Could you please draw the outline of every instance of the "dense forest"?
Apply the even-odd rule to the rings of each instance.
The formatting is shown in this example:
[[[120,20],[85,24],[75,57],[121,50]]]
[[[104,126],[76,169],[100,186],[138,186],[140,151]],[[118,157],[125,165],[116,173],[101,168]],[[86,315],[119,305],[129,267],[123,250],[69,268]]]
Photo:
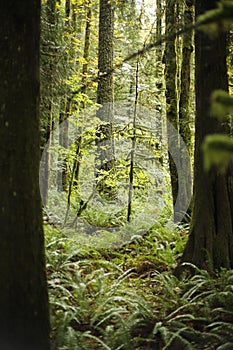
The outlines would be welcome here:
[[[0,232],[0,350],[7,350],[213,350],[233,350],[233,168],[232,114],[233,110],[233,45],[232,41],[233,0],[22,0],[17,2],[9,0],[1,7],[0,18],[1,37],[0,46]]]

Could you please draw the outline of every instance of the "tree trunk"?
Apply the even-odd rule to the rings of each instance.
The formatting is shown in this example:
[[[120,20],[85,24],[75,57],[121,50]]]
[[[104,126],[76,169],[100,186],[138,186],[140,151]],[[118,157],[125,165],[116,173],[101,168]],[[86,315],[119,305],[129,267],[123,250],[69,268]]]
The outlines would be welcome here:
[[[193,49],[193,31],[187,31],[183,36],[182,60],[181,69],[181,87],[179,105],[179,132],[188,150],[191,159],[192,153],[192,136],[190,124],[191,124],[190,111],[190,91],[191,69],[191,60]],[[184,168],[190,165],[190,169],[185,173],[182,179],[179,180],[182,182],[182,197],[183,197],[182,201],[185,202],[191,198],[192,189],[191,168],[191,163],[187,164],[187,162],[184,155],[181,154],[180,160],[184,164],[181,164],[181,168]],[[193,23],[194,17],[193,0],[186,0],[185,5],[183,17],[184,16],[183,26],[189,26]],[[190,214],[191,209],[190,207],[187,214]],[[188,173],[190,176],[186,177]]]
[[[72,24],[73,30],[76,34],[77,30],[77,10],[78,12],[77,7],[77,1],[75,0],[76,1],[72,1]]]
[[[83,55],[84,61],[82,69],[82,83],[81,92],[86,95],[87,87],[86,85],[87,81],[88,65],[89,61],[90,45],[91,28],[92,12],[92,0],[88,0],[87,4],[86,23],[85,34],[84,47],[84,51]],[[85,108],[85,102],[84,105],[81,107]]]
[[[196,83],[196,119],[194,178],[194,204],[191,231],[181,262],[190,262],[201,268],[205,268],[210,270],[222,267],[229,268],[233,268],[233,250],[232,211],[231,202],[233,197],[232,181],[232,173],[221,174],[217,169],[213,168],[207,173],[203,169],[203,163],[202,144],[206,135],[216,133],[223,133],[227,134],[229,131],[226,125],[209,115],[210,105],[210,96],[213,90],[218,89],[228,90],[226,59],[226,33],[220,32],[217,38],[212,39],[202,32],[197,32],[195,36]],[[210,9],[215,8],[217,2],[213,0],[198,0],[196,3],[196,14],[197,16]]]
[[[113,72],[111,72],[113,65],[113,45],[114,23],[114,14],[113,5],[112,1],[106,0],[100,0],[99,30],[98,60],[98,65],[99,75],[97,95],[97,103],[101,105],[110,104],[110,109],[107,114],[105,110],[100,109],[99,116],[101,120],[109,122],[108,118],[112,117],[113,90]]]
[[[59,170],[57,174],[57,187],[60,192],[69,190],[68,189],[69,182],[68,179],[68,171],[67,156],[67,152],[69,145],[68,138],[69,140],[69,118],[71,111],[71,101],[68,96],[67,98],[63,99],[63,102],[60,107],[61,109],[59,116],[59,126],[60,124],[59,133],[59,144],[62,148],[64,151],[61,150],[60,153],[58,161],[59,165]]]
[[[48,119],[46,127],[45,140],[47,141],[45,145],[42,146],[46,147],[44,150],[45,154],[41,173],[41,179],[40,183],[42,202],[45,207],[46,206],[48,199],[49,180],[50,178],[50,166],[51,156],[49,150],[50,145],[51,147],[51,132],[52,134],[54,124],[53,119],[53,101],[51,96],[51,100],[49,101],[48,112],[47,110],[48,115]]]
[[[98,66],[99,74],[97,94],[97,103],[101,105],[101,106],[97,112],[97,116],[100,120],[100,124],[96,134],[97,136],[97,162],[101,163],[97,166],[97,170],[109,171],[113,168],[114,158],[114,151],[112,131],[113,111],[113,51],[114,18],[114,5],[112,0],[100,0],[99,31],[98,60]],[[99,181],[99,188],[100,192],[110,193],[111,189],[105,188],[104,181]]]
[[[41,118],[42,140],[41,147],[45,153],[43,159],[43,165],[41,168],[41,193],[43,205],[46,206],[48,198],[48,194],[50,175],[50,170],[51,156],[49,151],[48,151],[51,144],[51,133],[54,127],[54,90],[57,61],[56,42],[55,25],[58,20],[58,16],[56,12],[56,0],[48,0],[46,4],[46,15],[44,32],[41,33],[44,34],[43,40],[41,46],[42,51],[49,54],[46,58],[42,57],[43,60],[41,66],[43,68],[41,71]],[[46,144],[47,148],[45,149]]]
[[[83,55],[84,61],[82,69],[82,81],[81,92],[83,95],[83,100],[81,103],[81,108],[86,109],[85,96],[87,92],[87,82],[88,66],[89,62],[90,46],[91,29],[92,11],[92,0],[88,0],[87,5],[86,22],[85,33],[84,46],[84,50]],[[80,170],[82,155],[82,143],[83,139],[82,130],[82,126],[80,129],[80,134],[76,143],[77,143],[76,153],[76,157],[74,161],[75,175],[76,184],[78,187]]]
[[[162,11],[163,9],[161,0],[156,0],[156,35],[155,39],[156,41],[160,39],[162,35]],[[161,65],[163,53],[162,45],[158,45],[160,46],[156,47],[156,70],[156,78],[161,78]]]
[[[193,50],[193,31],[188,31],[183,34],[182,64],[181,69],[181,88],[179,106],[179,123],[180,133],[187,147],[190,154],[191,154],[191,147],[192,149],[191,140],[190,117],[190,90],[191,68],[191,57]],[[194,17],[193,4],[193,0],[186,0],[184,14],[184,26],[190,26],[193,22]]]
[[[177,136],[170,133],[170,124],[178,131],[178,117],[177,94],[177,71],[176,48],[176,41],[173,39],[166,41],[164,56],[165,60],[165,79],[166,89],[165,93],[166,99],[166,110],[168,125],[168,148],[171,150],[176,150],[178,146],[178,132]],[[176,19],[175,15],[176,11],[176,0],[167,0],[166,7],[166,14],[165,18],[166,26],[166,34],[168,35],[173,32],[176,25]],[[173,204],[175,207],[176,200],[178,193],[178,178],[177,174],[176,165],[169,151],[169,164],[172,190]]]
[[[5,350],[49,350],[49,324],[48,301],[45,267],[45,260],[39,185],[39,160],[40,156],[39,123],[39,47],[40,25],[40,0],[15,1],[9,0],[1,4],[0,21],[2,35],[0,45],[1,54],[0,59],[0,104],[1,108],[0,121],[0,146],[1,150],[0,159],[0,226],[1,230],[0,251],[0,349]]]
[[[66,18],[69,19],[70,19],[71,5],[70,0],[66,0],[65,4],[65,8]]]

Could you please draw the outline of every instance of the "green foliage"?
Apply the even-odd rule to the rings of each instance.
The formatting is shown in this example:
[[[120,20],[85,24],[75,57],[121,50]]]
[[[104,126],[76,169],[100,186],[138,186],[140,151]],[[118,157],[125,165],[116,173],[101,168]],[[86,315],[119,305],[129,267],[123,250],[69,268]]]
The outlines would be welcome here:
[[[217,8],[213,10],[208,11],[202,15],[198,17],[197,22],[198,25],[200,29],[204,31],[211,36],[216,35],[220,32],[218,31],[224,29],[229,29],[229,27],[232,23],[233,13],[233,4],[232,0],[221,0],[223,1],[219,2]]]
[[[204,349],[213,350],[225,344],[233,342],[233,291],[232,287],[233,271],[222,270],[215,275],[211,275],[189,264],[185,264],[183,274],[179,281],[172,273],[170,260],[167,256],[166,250],[173,250],[173,258],[178,258],[182,249],[178,243],[181,239],[185,245],[186,238],[182,231],[187,227],[179,227],[178,231],[170,232],[156,226],[145,238],[135,237],[134,241],[124,246],[109,250],[105,249],[97,250],[89,246],[83,246],[64,236],[55,229],[46,224],[47,265],[51,312],[52,334],[52,344],[59,350],[88,350],[107,349],[114,350],[121,349],[125,350],[142,349],[160,350],[189,349]],[[193,275],[188,274],[190,270],[195,271]],[[161,245],[164,239],[165,243],[159,248],[159,241]]]
[[[226,117],[228,115],[232,113],[233,113],[233,97],[228,94],[228,93],[222,90],[214,90],[211,97],[211,115],[220,119],[222,119]]]
[[[216,165],[220,171],[224,171],[228,168],[229,163],[233,161],[233,140],[232,138],[225,135],[218,134],[214,134],[212,135],[208,135],[205,139],[205,141],[203,145],[204,157],[204,164],[206,171],[208,171],[212,165]]]
[[[59,350],[90,350],[105,349],[109,350],[215,349],[232,340],[232,273],[223,271],[214,277],[193,267],[196,272],[195,276],[184,276],[180,282],[172,273],[181,255],[188,236],[189,227],[182,225],[176,228],[168,222],[171,215],[170,198],[166,198],[169,187],[160,183],[159,178],[167,175],[166,166],[160,170],[165,152],[161,150],[164,106],[162,47],[159,62],[147,52],[139,59],[139,71],[138,98],[140,105],[155,108],[154,125],[150,124],[153,116],[138,110],[136,128],[132,127],[129,107],[135,99],[135,64],[125,64],[115,72],[115,98],[129,102],[113,129],[114,138],[123,146],[117,155],[116,168],[112,173],[105,170],[99,171],[99,180],[104,180],[109,187],[119,190],[119,202],[108,202],[107,207],[103,205],[103,196],[89,198],[93,190],[93,165],[95,161],[96,135],[99,121],[96,117],[97,62],[96,58],[98,3],[93,1],[94,16],[92,25],[90,55],[89,62],[83,58],[84,35],[87,1],[74,1],[79,28],[73,28],[65,13],[64,1],[57,5],[55,26],[47,21],[43,1],[42,42],[42,99],[41,106],[43,132],[47,132],[65,111],[66,99],[71,101],[71,110],[66,113],[70,127],[75,126],[82,150],[77,154],[77,140],[72,144],[69,150],[54,142],[53,147],[57,151],[50,158],[65,158],[68,178],[72,185],[67,224],[62,231],[46,224],[47,265],[50,300],[53,347]],[[122,62],[124,57],[148,42],[155,40],[154,25],[148,15],[139,11],[135,3],[120,1],[120,7],[116,10],[115,37],[115,64]],[[206,140],[205,149],[209,164],[219,164],[228,152],[224,162],[232,155],[232,140],[213,137]],[[128,190],[130,158],[128,144],[135,135],[137,144],[137,156],[134,169],[133,224],[126,222],[126,201]],[[67,193],[57,191],[56,176],[50,175],[52,183],[49,196],[59,227],[63,225],[68,204]],[[208,13],[199,18],[198,24],[203,24],[211,32],[210,22],[217,29],[220,22],[225,24],[232,15],[232,1],[222,1],[217,10]],[[213,95],[215,115],[223,115],[232,112],[232,99],[224,93],[217,92]],[[155,209],[148,200],[155,186],[160,198]],[[74,161],[80,162],[79,177],[73,180],[72,173]],[[74,219],[85,201],[87,205],[80,215],[78,224]],[[83,81],[82,66],[88,63],[88,71]],[[85,94],[80,87],[85,79]],[[150,172],[157,167],[159,172]],[[148,221],[152,225],[147,229]],[[142,27],[147,22],[147,28]]]
[[[225,171],[228,167],[229,163],[233,161],[233,139],[229,136],[218,134],[208,135],[205,139],[203,144],[204,160],[204,166],[207,172],[211,167],[213,165],[217,166],[220,171]],[[226,92],[222,90],[216,90],[212,92],[211,101],[211,115],[221,120],[228,117],[233,111],[233,98]]]

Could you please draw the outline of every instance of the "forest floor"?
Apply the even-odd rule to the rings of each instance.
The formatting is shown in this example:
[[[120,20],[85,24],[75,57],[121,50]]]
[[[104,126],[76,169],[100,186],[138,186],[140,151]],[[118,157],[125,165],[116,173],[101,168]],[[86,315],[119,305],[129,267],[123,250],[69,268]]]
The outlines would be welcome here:
[[[50,301],[52,335],[51,338],[53,350],[129,350],[133,349],[144,350],[159,350],[214,349],[221,350],[233,348],[233,271],[224,270],[212,275],[195,268],[196,273],[193,277],[185,273],[179,280],[173,275],[173,271],[179,260],[188,236],[187,227],[178,226],[176,230],[170,231],[157,223],[144,237],[137,237],[132,241],[120,247],[108,249],[97,249],[91,246],[80,244],[49,224],[44,226],[47,249],[47,267]]]

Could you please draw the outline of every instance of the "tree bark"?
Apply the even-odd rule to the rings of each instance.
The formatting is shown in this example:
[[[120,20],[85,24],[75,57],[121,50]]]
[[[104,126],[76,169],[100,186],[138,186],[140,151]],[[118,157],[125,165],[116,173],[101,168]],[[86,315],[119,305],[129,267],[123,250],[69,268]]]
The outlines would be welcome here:
[[[191,159],[191,157],[193,152],[192,147],[192,134],[191,129],[190,106],[190,96],[191,66],[191,60],[193,49],[193,31],[187,31],[183,36],[182,60],[181,69],[181,84],[179,104],[179,132],[188,150],[189,155]],[[189,170],[185,172],[184,176],[180,180],[182,184],[183,191],[182,196],[183,197],[182,201],[185,202],[191,198],[192,190],[191,168],[191,164],[186,162],[185,155],[181,154],[180,158],[182,163],[181,166],[182,169],[190,165]],[[184,12],[183,14],[184,18],[183,25],[186,27],[190,26],[193,22],[194,18],[194,11],[193,0],[186,0],[184,7]],[[191,211],[191,208],[188,209],[188,215]]]
[[[48,56],[41,58],[43,59],[41,73],[41,104],[40,108],[41,114],[42,137],[41,148],[45,153],[43,159],[43,165],[41,168],[41,193],[43,205],[46,206],[48,198],[48,194],[50,175],[50,170],[51,156],[49,150],[51,143],[51,133],[54,127],[54,94],[55,78],[57,67],[57,61],[56,40],[55,29],[58,18],[56,7],[56,0],[48,0],[45,6],[46,16],[45,20],[43,24],[45,27],[42,33],[44,39],[41,44],[41,48],[43,52],[48,53]],[[47,145],[46,149],[43,148]]]
[[[112,73],[113,65],[113,46],[114,24],[114,5],[112,0],[100,0],[99,29],[98,61],[98,66],[99,74],[97,94],[97,103],[101,105],[101,106],[97,112],[97,116],[100,120],[100,124],[96,134],[97,136],[97,154],[96,161],[100,163],[97,167],[97,175],[99,170],[109,171],[113,168],[114,158],[114,151],[112,131],[113,111],[113,71]],[[99,183],[99,188],[100,192],[110,193],[111,189],[105,188],[104,180]]]
[[[180,133],[184,141],[187,146],[189,152],[191,155],[191,147],[192,149],[191,140],[190,115],[190,90],[191,68],[191,57],[193,50],[193,31],[187,31],[183,36],[182,62],[181,71],[181,89],[179,105],[179,123]],[[194,17],[193,0],[186,0],[184,14],[184,27],[189,26],[193,23]]]
[[[15,1],[9,0],[2,3],[0,15],[1,36],[0,47],[1,54],[0,59],[0,109],[0,146],[1,150],[0,159],[0,228],[1,232],[0,249],[0,348],[4,350],[49,350],[49,324],[48,301],[45,267],[45,259],[40,196],[39,189],[39,161],[40,157],[39,122],[39,47],[40,25],[40,0]]]
[[[203,32],[198,31],[195,36],[196,84],[196,120],[195,124],[196,132],[195,136],[194,193],[194,204],[192,220],[191,231],[181,262],[190,262],[201,268],[210,270],[222,267],[229,268],[233,268],[233,243],[232,200],[233,196],[232,181],[232,170],[222,175],[216,168],[212,168],[208,173],[203,170],[203,163],[202,144],[206,135],[216,133],[228,134],[229,130],[226,123],[222,123],[216,119],[210,116],[210,96],[213,90],[218,89],[228,90],[226,58],[226,33],[220,32],[217,38],[212,39]],[[198,0],[196,3],[196,17],[207,10],[215,8],[217,2],[213,0]]]
[[[177,71],[176,48],[176,39],[166,41],[164,56],[165,62],[165,80],[166,88],[165,92],[166,100],[166,110],[167,120],[177,131],[178,129],[178,124],[177,85]],[[168,35],[173,32],[176,25],[176,20],[175,16],[176,10],[176,0],[167,0],[166,7],[166,14],[165,18],[166,26],[166,34]],[[176,201],[178,193],[178,177],[175,163],[169,151],[169,163],[171,182],[173,205],[175,206]],[[168,149],[173,150],[177,149],[178,145],[178,132],[177,133],[177,138],[175,134],[171,136],[169,123],[168,126]]]
[[[88,66],[89,62],[90,46],[91,31],[92,9],[92,0],[88,0],[87,4],[86,21],[85,33],[84,46],[84,50],[83,55],[84,61],[82,69],[82,81],[81,92],[83,95],[83,100],[81,103],[81,108],[86,109],[85,96],[87,92],[87,84]],[[82,155],[82,143],[83,139],[82,130],[82,126],[80,129],[80,134],[76,143],[77,143],[76,153],[76,157],[74,161],[75,175],[76,185],[78,186],[79,182],[79,178],[80,170]]]

